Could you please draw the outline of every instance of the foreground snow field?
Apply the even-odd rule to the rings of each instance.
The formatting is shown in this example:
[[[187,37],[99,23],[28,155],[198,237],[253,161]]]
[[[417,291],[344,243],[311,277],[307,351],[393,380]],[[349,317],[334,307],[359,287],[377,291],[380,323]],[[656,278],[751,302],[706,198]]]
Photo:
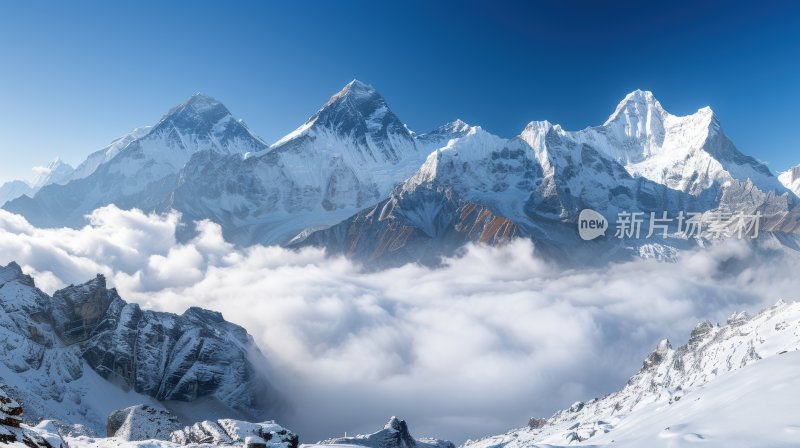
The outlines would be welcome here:
[[[503,435],[465,443],[465,448],[512,448],[571,445],[641,447],[678,447],[696,445],[726,447],[794,447],[800,445],[800,414],[798,404],[800,386],[800,304],[780,302],[751,318],[743,312],[732,316],[722,328],[705,321],[695,328],[687,344],[674,351],[664,339],[645,361],[639,373],[632,377],[623,390],[585,403],[579,402],[547,419],[531,419],[529,426]]]

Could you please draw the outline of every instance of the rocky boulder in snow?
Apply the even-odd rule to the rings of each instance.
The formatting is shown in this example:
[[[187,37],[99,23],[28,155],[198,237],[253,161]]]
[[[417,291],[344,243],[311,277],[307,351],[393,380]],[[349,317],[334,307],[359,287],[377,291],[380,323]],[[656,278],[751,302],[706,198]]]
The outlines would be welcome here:
[[[180,426],[178,419],[168,411],[145,405],[137,405],[115,411],[109,415],[107,426],[107,436],[132,441],[155,439],[160,440],[169,440],[171,433],[178,430]]]
[[[215,421],[203,421],[171,433],[171,439],[173,443],[184,445],[195,444],[209,444],[217,446],[226,446],[230,445],[243,446],[247,448],[266,448],[268,445],[273,448],[297,448],[299,444],[299,438],[295,434],[272,421],[260,423],[253,423],[228,419],[223,419]]]
[[[44,422],[34,427],[25,426],[22,422],[23,407],[7,395],[4,390],[0,389],[0,445],[24,446],[34,448],[64,448],[68,447],[58,434],[54,426],[48,422]]]

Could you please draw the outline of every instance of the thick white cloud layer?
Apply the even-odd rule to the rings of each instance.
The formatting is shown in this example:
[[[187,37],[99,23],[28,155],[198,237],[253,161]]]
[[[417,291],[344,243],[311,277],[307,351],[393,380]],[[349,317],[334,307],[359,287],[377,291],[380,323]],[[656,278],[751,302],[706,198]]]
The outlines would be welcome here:
[[[392,414],[407,418],[416,436],[441,436],[460,441],[524,425],[530,416],[544,416],[579,399],[588,399],[618,389],[639,366],[643,357],[664,336],[681,344],[695,324],[706,317],[718,321],[735,310],[755,310],[778,299],[796,299],[800,288],[796,264],[780,264],[775,257],[762,260],[745,244],[734,241],[683,255],[677,263],[639,261],[614,265],[602,270],[563,270],[537,259],[529,242],[520,241],[502,248],[472,247],[435,269],[412,265],[370,273],[344,258],[327,256],[319,249],[292,251],[274,247],[235,248],[223,240],[219,226],[208,222],[199,223],[199,236],[184,244],[175,240],[178,215],[157,216],[109,207],[95,211],[84,229],[36,229],[20,217],[0,210],[0,263],[18,261],[46,292],[91,278],[103,272],[124,298],[153,309],[180,312],[193,305],[221,311],[227,319],[248,329],[270,361],[275,381],[294,403],[294,414],[282,418],[307,441],[340,434],[375,430]]]

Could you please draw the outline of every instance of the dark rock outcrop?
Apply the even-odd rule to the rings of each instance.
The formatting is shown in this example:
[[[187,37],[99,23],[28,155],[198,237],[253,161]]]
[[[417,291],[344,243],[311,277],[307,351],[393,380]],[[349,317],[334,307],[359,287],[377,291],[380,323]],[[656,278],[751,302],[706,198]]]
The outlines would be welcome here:
[[[0,445],[26,446],[32,448],[66,448],[67,446],[63,440],[56,432],[54,427],[46,422],[35,427],[30,427],[23,425],[22,420],[23,409],[21,405],[7,395],[4,390],[0,388]]]
[[[352,445],[363,446],[371,448],[455,448],[453,443],[445,440],[425,438],[421,439],[415,439],[410,433],[406,422],[393,416],[387,423],[382,430],[372,434],[331,439],[319,443],[319,445]]]
[[[143,310],[136,304],[130,304],[121,299],[115,289],[107,289],[104,277],[100,275],[89,282],[59,290],[53,296],[51,315],[54,326],[65,343],[78,345],[85,362],[102,377],[121,386],[163,401],[167,400],[190,401],[205,397],[210,397],[250,418],[265,418],[280,402],[277,392],[256,369],[250,359],[251,354],[258,352],[251,338],[243,328],[225,321],[220,313],[192,307],[181,315]]]

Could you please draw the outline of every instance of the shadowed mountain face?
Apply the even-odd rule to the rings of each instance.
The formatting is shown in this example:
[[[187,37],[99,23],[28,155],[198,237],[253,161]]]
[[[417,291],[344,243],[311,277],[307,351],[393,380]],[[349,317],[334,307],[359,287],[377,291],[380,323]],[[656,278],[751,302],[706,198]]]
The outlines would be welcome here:
[[[51,298],[38,290],[29,276],[24,275],[18,265],[13,263],[0,269],[0,303],[4,317],[0,322],[0,332],[14,339],[14,348],[4,352],[0,360],[16,377],[4,379],[15,387],[7,391],[27,403],[31,419],[44,418],[74,420],[68,415],[79,414],[82,421],[100,433],[105,426],[105,409],[96,408],[97,403],[112,405],[120,401],[128,401],[132,404],[161,402],[169,407],[178,402],[197,402],[196,414],[201,415],[205,406],[222,416],[262,420],[283,409],[284,401],[261,372],[259,364],[266,362],[245,330],[224,320],[221,314],[193,307],[180,315],[143,310],[138,305],[126,303],[114,289],[108,289],[102,276],[80,285],[73,285],[58,291]],[[96,402],[93,397],[104,390],[108,393]]]
[[[304,246],[323,246],[332,252],[345,254],[350,257],[367,261],[380,261],[382,267],[410,262],[436,263],[441,255],[453,255],[455,250],[469,242],[495,245],[505,243],[515,238],[530,236],[526,230],[517,226],[512,220],[495,215],[489,208],[480,204],[460,200],[452,190],[419,189],[412,192],[402,192],[336,225],[312,233],[304,239],[299,238],[291,245]]]
[[[766,215],[765,229],[794,235],[798,227],[797,197],[791,172],[776,179],[765,165],[737,150],[709,107],[684,117],[668,113],[650,92],[635,91],[624,98],[603,125],[572,132],[546,121],[532,122],[515,138],[505,139],[458,120],[418,136],[405,126],[373,87],[354,80],[333,96],[302,125],[269,147],[256,137],[219,102],[199,93],[168,112],[157,124],[127,135],[86,159],[66,185],[52,184],[41,189],[33,198],[22,197],[4,206],[39,226],[81,226],[91,209],[113,203],[120,207],[165,212],[173,209],[182,213],[181,240],[193,235],[193,221],[209,219],[220,224],[226,239],[238,244],[317,245],[358,258],[395,264],[410,260],[432,262],[470,242],[497,244],[519,236],[533,239],[540,251],[557,256],[579,247],[574,226],[581,209],[591,208],[610,218],[621,212],[661,213],[735,211]],[[607,241],[579,249],[615,257],[653,252],[644,241],[619,242]],[[687,245],[686,241],[659,241],[658,253],[671,253]]]

